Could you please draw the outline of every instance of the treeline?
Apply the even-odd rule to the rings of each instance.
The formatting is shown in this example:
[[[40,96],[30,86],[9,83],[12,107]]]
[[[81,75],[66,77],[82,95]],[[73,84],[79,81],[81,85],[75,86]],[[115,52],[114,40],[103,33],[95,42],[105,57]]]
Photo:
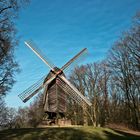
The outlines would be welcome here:
[[[84,115],[86,115],[86,119],[88,124],[96,126],[100,125],[102,126],[106,125],[110,123],[121,124],[136,129],[140,129],[140,14],[138,13],[134,20],[133,27],[128,31],[123,34],[119,41],[116,42],[109,52],[107,58],[100,63],[96,63],[84,65],[79,67],[74,70],[70,76],[71,81],[92,103],[92,108],[85,111],[90,113],[84,113],[83,118],[79,117],[84,121]],[[77,110],[75,114],[73,110],[73,114],[80,115]],[[77,117],[77,122],[79,121]],[[75,108],[75,106],[72,107]]]
[[[32,103],[27,107],[19,107],[18,109],[7,107],[5,102],[4,99],[1,98],[0,101],[0,129],[15,128],[19,128],[36,127],[41,122],[44,115],[42,103],[43,98],[42,94],[39,94],[35,99],[33,103]]]

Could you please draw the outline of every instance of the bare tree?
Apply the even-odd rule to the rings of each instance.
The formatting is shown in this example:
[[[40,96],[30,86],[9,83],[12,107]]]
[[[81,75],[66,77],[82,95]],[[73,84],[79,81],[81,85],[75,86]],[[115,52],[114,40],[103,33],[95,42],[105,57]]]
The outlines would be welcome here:
[[[104,125],[107,120],[108,108],[108,83],[109,76],[106,65],[105,63],[97,64],[98,63],[94,63],[92,64],[88,64],[84,66],[84,65],[80,67],[77,67],[70,76],[70,79],[73,84],[86,96],[87,96],[92,103],[93,104],[91,108],[86,108],[88,107],[84,106],[83,111],[83,120],[85,124],[88,124],[88,119],[90,123],[89,124],[94,124],[92,125],[97,126],[100,124]],[[104,117],[101,117],[102,116]]]
[[[0,129],[7,128],[11,128],[15,126],[14,123],[15,125],[16,116],[17,114],[15,109],[13,108],[11,108],[7,107],[3,99],[1,99],[0,102]]]
[[[43,103],[43,94],[39,94],[33,102],[32,105],[31,103],[29,107],[28,110],[29,108],[28,113],[28,125],[34,127],[35,127],[40,124],[44,116]]]
[[[15,38],[16,31],[15,22],[14,22],[17,17],[19,9],[25,5],[26,2],[27,4],[27,0],[1,0],[0,3],[0,96],[3,95],[4,95],[10,90],[13,85],[14,81],[15,83],[14,75],[18,70],[18,64],[15,62],[14,57],[14,53],[15,45],[16,47],[18,41],[16,37]]]
[[[119,94],[121,93],[123,96],[122,100],[121,105],[124,105],[124,112],[130,117],[127,117],[127,123],[131,124],[134,128],[139,128],[139,124],[140,112],[139,110],[140,106],[139,102],[140,94],[140,48],[140,24],[135,24],[135,26],[131,28],[128,32],[126,32],[120,40],[121,41],[116,42],[116,43],[110,52],[110,56],[108,58],[108,62],[110,69],[111,75],[115,85],[118,90]],[[125,114],[124,118],[126,116]]]

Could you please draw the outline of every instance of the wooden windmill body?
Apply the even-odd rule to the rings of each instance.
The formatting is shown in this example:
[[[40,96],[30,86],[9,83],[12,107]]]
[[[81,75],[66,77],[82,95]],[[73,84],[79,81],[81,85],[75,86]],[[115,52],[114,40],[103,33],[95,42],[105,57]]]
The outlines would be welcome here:
[[[50,119],[53,119],[58,113],[62,118],[64,115],[64,114],[66,111],[67,98],[68,96],[74,100],[76,102],[83,107],[85,104],[89,106],[91,106],[91,105],[90,101],[77,90],[66,78],[65,73],[64,75],[64,70],[68,68],[73,61],[74,61],[86,52],[86,48],[84,49],[75,56],[69,61],[61,68],[56,67],[46,59],[47,58],[42,56],[44,55],[40,55],[39,51],[32,46],[34,46],[32,42],[25,42],[26,45],[51,69],[48,75],[42,78],[37,82],[24,91],[20,94],[18,95],[23,102],[26,102],[36,94],[40,91],[43,90],[44,98],[43,97],[44,112],[48,114]]]
[[[44,95],[43,103],[44,107],[44,112],[48,114],[49,115],[49,119],[53,118],[54,115],[55,117],[58,113],[61,117],[63,117],[65,112],[66,112],[66,108],[67,96],[64,90],[62,90],[62,89],[59,85],[59,78],[55,77],[57,78],[55,79],[49,84],[48,85],[46,88],[45,86]],[[45,77],[44,83],[52,77],[53,73],[51,70],[46,78]],[[61,70],[60,69],[56,67],[54,69],[57,71]],[[63,75],[65,77],[64,73],[61,73],[61,75]]]

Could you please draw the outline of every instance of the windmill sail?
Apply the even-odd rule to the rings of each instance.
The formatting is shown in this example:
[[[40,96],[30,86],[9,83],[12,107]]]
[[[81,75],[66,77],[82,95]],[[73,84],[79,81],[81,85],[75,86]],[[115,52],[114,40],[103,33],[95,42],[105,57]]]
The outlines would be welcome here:
[[[84,96],[70,83],[64,76],[60,75],[59,76],[61,80],[59,80],[64,82],[61,82],[60,86],[64,86],[62,87],[67,90],[67,93],[71,95],[72,97],[73,95],[73,98],[77,101],[81,103],[85,103],[90,106],[92,105],[90,101],[88,101],[88,99]],[[65,82],[65,86],[64,84]]]
[[[39,93],[37,92],[43,88],[43,82],[45,77],[44,75],[41,79],[27,89],[20,94],[18,95],[20,99],[24,102],[26,102],[37,93]]]
[[[46,76],[44,76],[37,82],[24,91],[20,94],[18,95],[23,102],[26,102],[31,98],[37,93],[41,90],[42,90],[43,87],[48,85],[50,83],[55,79],[56,75],[53,75],[51,78],[44,82],[44,80]]]
[[[50,66],[50,68],[52,71],[55,66],[45,55],[40,51],[42,50],[39,50],[35,44],[36,43],[34,43],[31,41],[25,41],[25,44],[38,56],[49,68]]]
[[[78,63],[78,60],[84,56],[86,53],[87,55],[87,49],[85,48],[81,51],[71,59],[61,68],[62,72],[64,69],[64,71],[68,71],[67,70],[71,64],[74,65],[77,61]]]
[[[30,93],[28,96],[23,99],[22,99],[24,103],[26,102],[31,98],[43,88],[43,85],[41,85],[41,86],[37,88],[34,92]]]
[[[81,99],[76,95],[78,94],[74,94],[76,93],[72,90],[71,89],[71,88],[64,83],[60,78],[57,83],[58,85],[68,96],[69,97],[75,101],[79,104],[82,105],[83,103]]]

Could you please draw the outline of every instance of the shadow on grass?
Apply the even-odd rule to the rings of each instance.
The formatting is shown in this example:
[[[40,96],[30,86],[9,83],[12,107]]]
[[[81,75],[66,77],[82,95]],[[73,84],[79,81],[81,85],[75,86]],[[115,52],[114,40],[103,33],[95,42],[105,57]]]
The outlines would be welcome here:
[[[139,136],[125,132],[113,129],[111,129],[115,132],[113,133],[112,133],[108,131],[104,130],[106,131],[103,131],[108,139],[109,140],[140,140],[140,136]]]
[[[82,130],[71,128],[45,128],[47,129],[41,128],[26,128],[24,129],[19,129],[5,130],[0,132],[0,140],[89,140],[93,139],[100,140],[99,138],[92,134],[87,132],[82,131]]]
[[[30,128],[16,129],[6,130],[0,131],[0,140],[136,140],[140,139],[140,137],[124,133],[119,132],[111,131],[104,129],[96,129],[92,127],[88,128],[89,127],[76,128],[72,127],[74,128]]]

